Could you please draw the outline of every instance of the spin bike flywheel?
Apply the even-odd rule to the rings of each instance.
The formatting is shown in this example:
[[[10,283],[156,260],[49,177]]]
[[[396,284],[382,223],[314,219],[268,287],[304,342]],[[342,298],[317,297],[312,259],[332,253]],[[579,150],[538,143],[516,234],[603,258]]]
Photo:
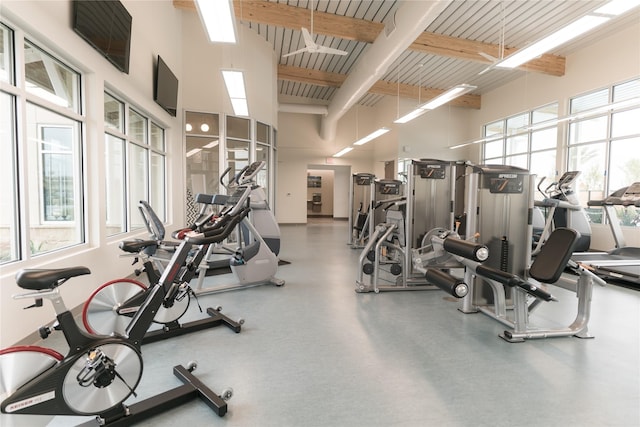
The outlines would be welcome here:
[[[127,342],[114,340],[104,344],[95,346],[89,350],[77,354],[75,360],[64,378],[62,389],[63,398],[70,409],[79,414],[100,414],[119,405],[131,395],[137,386],[142,375],[143,364],[141,356],[138,350]]]

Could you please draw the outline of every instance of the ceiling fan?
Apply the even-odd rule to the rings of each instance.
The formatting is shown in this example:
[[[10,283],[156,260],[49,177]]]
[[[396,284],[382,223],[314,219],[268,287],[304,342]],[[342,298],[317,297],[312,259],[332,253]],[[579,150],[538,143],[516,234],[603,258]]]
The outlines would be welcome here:
[[[308,53],[320,53],[340,55],[347,55],[349,52],[325,46],[315,43],[313,37],[313,0],[311,3],[311,31],[304,27],[301,28],[302,33],[305,44],[304,48],[300,49],[282,56],[284,58],[301,53],[307,52]]]
[[[283,55],[283,59],[284,58],[301,53],[305,52],[312,53],[324,53],[328,54],[345,55],[349,52],[341,50],[321,45],[316,44],[313,40],[312,33],[311,34],[307,28],[302,27],[301,29],[304,41],[305,41],[305,47],[290,53]]]

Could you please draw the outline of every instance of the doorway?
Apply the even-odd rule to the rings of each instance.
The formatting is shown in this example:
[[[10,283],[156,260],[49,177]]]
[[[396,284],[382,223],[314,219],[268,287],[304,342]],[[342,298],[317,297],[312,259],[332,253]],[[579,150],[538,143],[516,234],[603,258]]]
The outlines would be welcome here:
[[[351,172],[351,166],[321,165],[308,165],[307,170],[307,222],[311,219],[319,219],[324,218],[344,220],[348,220],[348,197],[349,179]]]

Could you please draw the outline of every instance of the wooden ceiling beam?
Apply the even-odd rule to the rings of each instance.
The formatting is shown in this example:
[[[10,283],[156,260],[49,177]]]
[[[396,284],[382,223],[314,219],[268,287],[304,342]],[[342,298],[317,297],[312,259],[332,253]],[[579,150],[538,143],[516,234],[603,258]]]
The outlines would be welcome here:
[[[292,81],[300,83],[317,85],[323,87],[340,87],[346,79],[347,75],[297,67],[282,65],[278,65],[278,79]],[[417,100],[426,101],[440,95],[444,90],[426,87],[422,87],[404,84],[399,84],[380,80],[369,89],[369,93],[392,96],[398,96]],[[481,103],[481,96],[477,95],[467,94],[452,100],[449,104],[453,106],[476,109],[480,109]]]
[[[307,9],[261,0],[234,0],[234,7],[236,19],[262,24],[277,26],[294,30],[298,30],[302,27],[311,29],[311,12]],[[348,40],[373,43],[378,35],[384,29],[384,24],[321,12],[314,12],[314,21],[313,30],[314,34],[319,34],[341,38]],[[181,9],[196,11],[195,3],[191,0],[173,0],[174,7]]]
[[[234,6],[236,19],[297,30],[303,27],[310,28],[310,10],[262,0],[234,0]],[[478,53],[482,52],[497,58],[501,56],[499,45],[474,41],[427,32],[423,32],[408,49],[425,53],[490,64],[492,62]],[[321,12],[314,12],[314,33],[367,43],[373,43],[377,37],[384,28],[384,24]],[[560,56],[545,54],[539,58],[532,60],[518,69],[561,77],[565,72],[565,58]],[[196,11],[194,0],[173,0],[174,7],[187,10]],[[505,48],[504,57],[518,50],[517,48]]]
[[[500,46],[488,43],[474,41],[427,32],[423,32],[410,47],[411,50],[419,51],[424,53],[490,64],[491,61],[479,54],[482,52],[497,58],[501,57]],[[564,57],[550,54],[543,54],[538,58],[530,61],[519,68],[519,69],[547,74],[555,76],[560,76],[564,75],[566,61]],[[506,57],[519,50],[516,48],[505,47],[503,57]]]

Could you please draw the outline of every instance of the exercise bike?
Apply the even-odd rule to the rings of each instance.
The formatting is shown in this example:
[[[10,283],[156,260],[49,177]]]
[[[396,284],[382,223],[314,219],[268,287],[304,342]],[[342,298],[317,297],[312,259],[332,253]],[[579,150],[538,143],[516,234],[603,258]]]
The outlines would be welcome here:
[[[180,244],[158,283],[152,286],[122,335],[100,336],[88,334],[79,328],[59,293],[59,287],[71,278],[91,274],[87,267],[76,267],[41,270],[21,270],[16,277],[17,284],[28,292],[13,297],[17,299],[34,298],[36,302],[28,308],[41,307],[44,299],[51,301],[57,316],[58,327],[63,333],[69,348],[66,357],[53,350],[35,346],[22,346],[5,349],[0,352],[0,372],[2,380],[0,390],[2,413],[54,415],[95,415],[98,425],[128,425],[172,408],[200,396],[220,417],[227,412],[226,402],[233,394],[229,388],[218,396],[190,372],[197,366],[193,362],[186,367],[174,366],[174,374],[183,381],[184,385],[129,406],[123,403],[131,396],[136,396],[136,389],[142,376],[143,364],[140,347],[144,336],[161,306],[171,306],[180,296],[180,286],[175,277],[186,260],[193,245],[214,244],[224,240],[250,212],[249,206],[237,205],[227,211],[203,232],[186,236]]]
[[[245,320],[241,318],[236,321],[221,313],[222,307],[206,308],[207,318],[181,324],[180,319],[187,311],[192,297],[197,300],[197,296],[189,285],[195,276],[205,276],[207,267],[201,265],[212,244],[203,244],[192,247],[184,264],[174,278],[179,285],[179,293],[171,306],[161,306],[154,317],[154,323],[161,325],[160,329],[148,331],[143,338],[143,344],[223,325],[227,326],[236,333],[240,332]],[[152,288],[137,280],[128,277],[107,282],[95,290],[85,302],[82,312],[82,321],[87,331],[94,334],[108,335],[112,333],[123,334],[129,322]],[[151,240],[137,240],[120,242],[120,247],[124,252],[135,255],[134,264],[141,260],[143,267],[135,271],[137,275],[145,273],[150,284],[158,282],[168,262],[167,254],[172,254],[179,245],[179,240],[165,241],[162,223],[147,202],[140,201],[139,209],[146,222],[150,234]],[[183,239],[187,232],[203,230],[214,218],[203,205],[200,216],[191,226],[173,233],[173,239]],[[163,253],[158,257],[158,251]]]

